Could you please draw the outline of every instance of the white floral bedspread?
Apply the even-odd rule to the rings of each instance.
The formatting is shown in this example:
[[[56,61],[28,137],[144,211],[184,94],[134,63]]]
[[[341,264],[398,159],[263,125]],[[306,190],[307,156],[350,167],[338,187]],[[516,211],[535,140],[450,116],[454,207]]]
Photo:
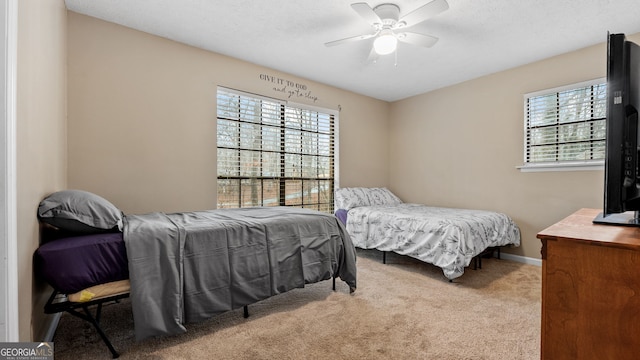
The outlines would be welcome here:
[[[520,231],[517,225],[505,214],[489,211],[430,207],[419,204],[404,203],[396,205],[368,206],[352,208],[348,213],[346,228],[355,246],[366,249],[377,249],[383,251],[390,251],[409,256],[442,268],[444,274],[449,280],[462,276],[465,267],[469,265],[473,257],[489,247],[512,244],[516,246],[520,246]]]

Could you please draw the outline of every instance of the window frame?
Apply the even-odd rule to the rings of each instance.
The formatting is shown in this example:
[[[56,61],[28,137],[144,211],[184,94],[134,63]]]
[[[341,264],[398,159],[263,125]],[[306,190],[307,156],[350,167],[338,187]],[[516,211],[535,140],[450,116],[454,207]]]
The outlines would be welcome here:
[[[246,207],[243,203],[242,186],[243,181],[258,181],[263,185],[265,180],[274,182],[278,182],[279,190],[277,206],[305,207],[314,206],[317,210],[333,214],[334,208],[334,191],[339,185],[339,111],[305,104],[297,103],[246,92],[218,85],[216,93],[216,150],[218,154],[216,162],[216,207],[220,207],[219,190],[218,185],[221,180],[238,180],[239,208]],[[280,133],[278,142],[279,150],[250,149],[260,153],[260,159],[267,153],[279,155],[279,174],[274,176],[265,176],[261,170],[259,174],[242,174],[243,168],[242,162],[238,162],[238,175],[225,175],[220,173],[220,149],[229,150],[233,147],[219,146],[219,121],[237,121],[239,127],[248,121],[240,119],[236,120],[220,117],[220,108],[218,102],[221,91],[227,93],[250,99],[249,101],[267,102],[276,106],[275,117],[268,117],[265,123],[264,113],[260,113],[258,122],[250,122],[258,126],[263,135],[266,128],[278,128]],[[303,159],[309,156],[316,158],[313,164],[318,164],[320,158],[328,158],[333,176],[323,177],[319,174],[314,178],[304,173],[304,168],[298,169],[299,174],[286,174],[286,158],[290,155],[295,157],[299,153],[286,150],[285,141],[289,135],[289,130],[300,132],[300,136],[310,136],[305,134],[316,134],[314,146],[320,146],[320,136],[327,135],[329,156],[321,155],[319,147],[316,153],[305,153],[304,143],[300,143],[299,156]],[[310,124],[321,125],[317,116],[328,117],[328,122],[323,122],[328,126],[329,132],[325,132],[316,128],[315,132],[304,129],[303,122],[299,131],[286,125],[290,115],[299,112],[311,112],[312,118],[316,115],[316,121]],[[329,201],[320,201],[319,197],[314,201],[305,204],[304,181],[319,181],[315,186],[323,186],[320,182],[329,180]],[[299,180],[301,202],[292,205],[286,197],[286,188]],[[261,195],[258,203],[250,206],[269,206],[264,202],[272,198],[264,198],[265,186],[260,186]],[[237,147],[238,151],[242,152],[242,145],[238,142]],[[237,140],[241,141],[242,137],[239,132]],[[265,164],[260,160],[260,169]],[[276,126],[274,120],[280,122]],[[299,165],[304,166],[304,162]]]
[[[579,171],[604,170],[604,156],[602,159],[588,160],[560,161],[536,162],[527,162],[527,150],[529,146],[528,141],[528,133],[530,129],[528,123],[528,99],[553,94],[558,94],[570,90],[576,90],[597,85],[606,85],[606,78],[595,79],[544,90],[523,94],[523,165],[516,167],[522,172],[560,171]]]

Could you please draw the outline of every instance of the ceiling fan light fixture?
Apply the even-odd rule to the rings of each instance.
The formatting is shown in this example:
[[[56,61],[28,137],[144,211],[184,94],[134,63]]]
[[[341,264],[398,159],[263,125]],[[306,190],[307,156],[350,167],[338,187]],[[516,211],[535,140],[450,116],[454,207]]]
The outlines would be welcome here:
[[[373,45],[376,53],[380,55],[384,55],[392,53],[396,50],[398,40],[390,30],[383,31],[374,41]]]
[[[362,2],[351,3],[351,8],[373,28],[371,32],[325,43],[327,47],[374,38],[373,46],[370,50],[370,58],[393,53],[397,53],[398,42],[429,48],[437,42],[438,38],[430,35],[406,30],[439,14],[449,8],[447,0],[423,0],[428,2],[420,7],[400,17],[400,9],[398,5],[390,3],[383,3],[372,8],[368,3]]]

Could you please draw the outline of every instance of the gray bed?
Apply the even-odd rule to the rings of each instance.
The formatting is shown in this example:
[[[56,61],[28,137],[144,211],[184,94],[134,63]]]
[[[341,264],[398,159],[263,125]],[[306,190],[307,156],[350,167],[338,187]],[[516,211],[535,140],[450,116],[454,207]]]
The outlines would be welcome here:
[[[158,212],[140,215],[126,215],[110,202],[96,194],[80,190],[63,190],[51,194],[42,200],[38,208],[38,219],[53,230],[34,256],[39,262],[43,279],[55,287],[45,309],[46,313],[69,312],[92,323],[115,357],[119,356],[99,326],[101,303],[131,296],[136,339],[186,332],[184,324],[202,320],[223,312],[244,307],[246,317],[247,305],[308,284],[330,279],[340,277],[348,286],[351,293],[356,290],[356,255],[354,246],[342,223],[333,215],[312,210],[286,207],[267,207],[214,210],[168,214]],[[95,317],[90,314],[88,307],[98,305]]]
[[[344,227],[334,216],[311,210],[282,207],[227,209],[170,214],[158,213],[125,216],[123,233],[129,262],[132,301],[136,338],[143,339],[152,336],[182,333],[186,331],[184,324],[205,319],[222,312],[239,308],[304,285],[338,277],[347,283],[352,292],[356,287],[355,249]]]

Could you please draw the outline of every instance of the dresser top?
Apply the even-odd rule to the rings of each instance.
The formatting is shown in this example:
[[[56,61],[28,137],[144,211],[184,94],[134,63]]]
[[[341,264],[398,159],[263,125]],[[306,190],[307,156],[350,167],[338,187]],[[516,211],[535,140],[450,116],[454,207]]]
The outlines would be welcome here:
[[[537,237],[543,241],[550,240],[570,240],[574,241],[587,242],[593,245],[607,246],[625,248],[640,250],[640,227],[611,225],[594,224],[593,219],[602,211],[598,209],[589,209],[583,208],[538,233]]]

